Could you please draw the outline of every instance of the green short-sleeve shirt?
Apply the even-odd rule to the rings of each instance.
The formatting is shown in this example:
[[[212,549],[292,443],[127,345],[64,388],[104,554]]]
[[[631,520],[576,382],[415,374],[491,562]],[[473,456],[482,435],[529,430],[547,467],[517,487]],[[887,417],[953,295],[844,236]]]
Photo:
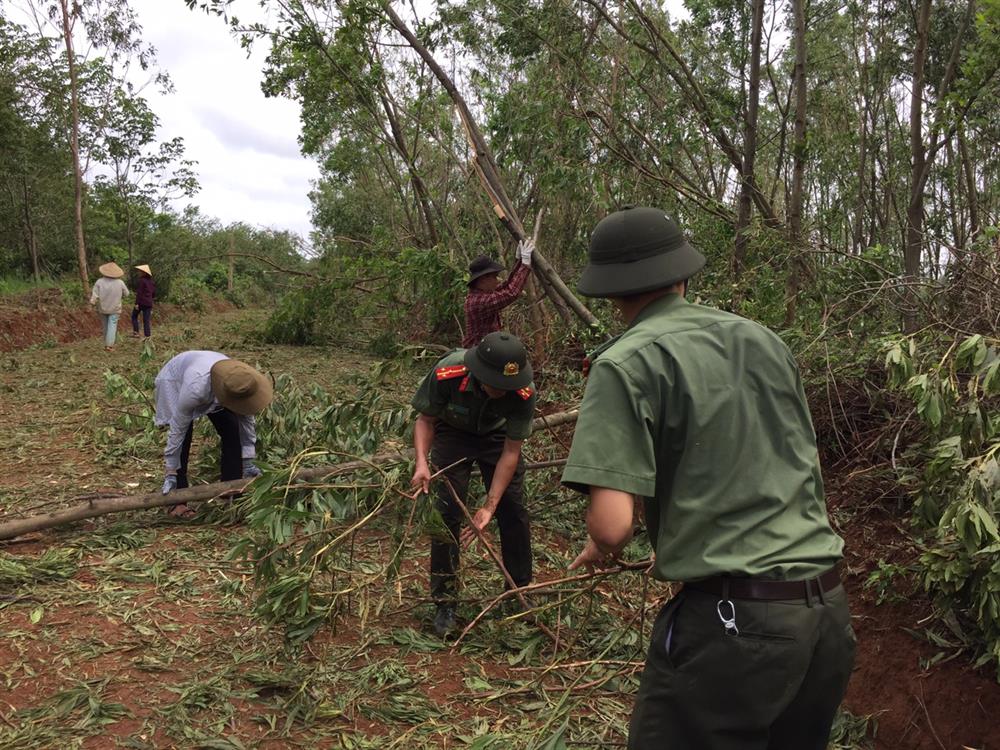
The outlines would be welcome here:
[[[482,435],[503,429],[507,438],[514,440],[523,440],[531,434],[531,426],[536,400],[533,382],[526,388],[510,392],[498,399],[490,399],[481,388],[473,375],[464,368],[465,349],[455,349],[439,360],[421,383],[411,402],[414,409],[423,414],[439,418],[453,427],[477,435]]]
[[[783,341],[771,331],[739,316],[686,302],[679,295],[668,295],[647,305],[624,334],[596,358],[592,365],[562,482],[585,493],[592,484],[644,497],[648,530],[656,553],[655,576],[663,580],[686,581],[727,573],[798,581],[822,573],[841,559],[843,542],[829,527],[815,436],[797,366]]]

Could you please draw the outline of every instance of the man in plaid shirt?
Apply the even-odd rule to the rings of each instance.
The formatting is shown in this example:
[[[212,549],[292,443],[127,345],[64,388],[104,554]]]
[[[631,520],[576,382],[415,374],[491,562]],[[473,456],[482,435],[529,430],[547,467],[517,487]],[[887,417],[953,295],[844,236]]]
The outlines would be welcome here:
[[[502,329],[500,311],[515,301],[522,291],[529,277],[534,244],[529,238],[521,241],[518,246],[518,254],[520,261],[505,281],[501,284],[498,274],[504,269],[499,263],[484,255],[478,257],[469,264],[469,291],[464,305],[466,325],[462,348],[473,348],[488,334]]]

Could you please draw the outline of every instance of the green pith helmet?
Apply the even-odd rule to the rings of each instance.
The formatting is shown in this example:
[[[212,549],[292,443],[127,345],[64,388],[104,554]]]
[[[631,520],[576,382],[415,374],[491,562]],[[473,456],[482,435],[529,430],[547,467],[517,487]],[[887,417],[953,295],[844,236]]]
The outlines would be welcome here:
[[[596,297],[624,296],[666,287],[689,278],[703,267],[706,262],[704,256],[689,244],[676,224],[662,210],[646,207],[631,207],[610,214],[597,224],[592,234],[588,256],[590,261],[582,273],[578,285],[579,292],[585,296]]]
[[[517,390],[531,384],[533,375],[524,346],[516,336],[503,331],[487,334],[477,346],[466,351],[464,362],[471,372],[480,382],[495,388],[510,391]]]

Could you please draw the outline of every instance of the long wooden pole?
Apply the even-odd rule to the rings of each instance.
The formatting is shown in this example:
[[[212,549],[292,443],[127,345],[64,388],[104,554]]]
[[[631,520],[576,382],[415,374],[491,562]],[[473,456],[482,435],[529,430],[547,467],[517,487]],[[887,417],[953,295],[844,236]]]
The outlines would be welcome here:
[[[199,502],[239,494],[253,481],[248,478],[200,485],[174,491],[167,495],[158,492],[118,497],[96,498],[71,507],[33,516],[11,520],[0,524],[0,540],[12,539],[25,534],[103,515]],[[412,460],[412,451],[378,454],[366,460],[359,460],[328,466],[303,469],[294,474],[291,481],[296,482],[317,481],[375,466]],[[574,410],[536,418],[532,424],[532,430],[543,430],[575,422],[578,412]],[[559,464],[551,462],[542,462],[525,468],[543,468]]]
[[[403,36],[411,47],[424,61],[448,93],[456,107],[474,151],[477,170],[494,206],[495,211],[503,224],[516,239],[523,240],[527,236],[500,179],[499,172],[491,151],[473,119],[466,102],[449,76],[393,9],[391,2],[383,2],[383,9],[392,26]],[[533,258],[533,268],[538,275],[546,280],[551,287],[572,311],[588,326],[599,327],[598,320],[569,289],[549,262],[536,248]]]

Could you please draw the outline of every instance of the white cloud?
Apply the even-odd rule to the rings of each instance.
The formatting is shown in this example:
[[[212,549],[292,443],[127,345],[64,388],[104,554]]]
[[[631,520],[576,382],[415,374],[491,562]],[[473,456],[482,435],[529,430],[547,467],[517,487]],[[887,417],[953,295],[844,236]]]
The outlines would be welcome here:
[[[160,137],[164,140],[179,136],[184,139],[187,157],[196,161],[201,190],[193,200],[205,215],[213,216],[225,223],[240,221],[255,225],[292,230],[306,237],[311,229],[309,199],[310,181],[319,176],[317,164],[300,155],[297,140],[300,128],[298,104],[286,99],[266,98],[259,88],[265,54],[263,46],[248,57],[222,19],[188,9],[181,0],[136,0],[132,4],[143,27],[143,39],[157,49],[158,64],[169,73],[175,92],[163,95],[150,86],[142,92],[160,119]]]

